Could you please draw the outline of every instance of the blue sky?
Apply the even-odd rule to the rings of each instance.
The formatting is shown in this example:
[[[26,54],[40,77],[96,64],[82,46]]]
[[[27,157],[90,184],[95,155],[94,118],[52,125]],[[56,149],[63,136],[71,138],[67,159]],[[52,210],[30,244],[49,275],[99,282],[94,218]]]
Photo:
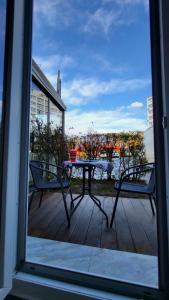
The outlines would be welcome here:
[[[72,134],[83,133],[87,131],[91,128],[98,132],[113,132],[133,130],[144,130],[146,127],[146,98],[152,94],[151,85],[150,46],[148,0],[48,0],[34,0],[34,17],[33,56],[52,84],[56,87],[57,71],[60,68],[62,81],[62,98],[67,106],[66,119],[66,130]]]

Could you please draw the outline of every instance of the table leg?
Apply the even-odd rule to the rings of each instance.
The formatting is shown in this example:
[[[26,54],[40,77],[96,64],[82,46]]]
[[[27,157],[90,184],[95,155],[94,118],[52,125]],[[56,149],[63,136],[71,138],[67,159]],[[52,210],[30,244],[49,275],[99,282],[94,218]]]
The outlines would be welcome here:
[[[99,205],[97,201],[100,199],[97,199],[94,195],[90,194],[90,196],[93,201],[98,207],[102,213],[103,213],[106,218],[106,224],[108,229],[109,225],[109,222],[108,217],[106,213],[103,209],[100,204]]]
[[[79,195],[72,201],[79,199],[77,198],[80,198],[77,204],[72,208],[70,213],[70,217],[72,217],[72,216],[80,204],[84,196],[83,194]]]
[[[91,185],[92,176],[91,175],[93,167],[94,166],[84,166],[83,169],[83,177],[82,190],[81,194],[77,196],[73,199],[72,199],[71,203],[71,207],[70,218],[74,213],[76,209],[77,209],[85,195],[85,191],[88,191],[88,194],[92,200],[97,206],[104,215],[106,217],[106,221],[107,227],[109,226],[109,222],[108,217],[106,213],[103,209],[101,205],[101,201],[95,196],[92,194]],[[88,175],[87,186],[85,185],[86,181],[86,172],[88,172]],[[74,201],[75,201],[78,200],[77,204],[75,205],[74,206]]]
[[[101,206],[101,202],[97,197],[92,194],[91,187],[91,182],[92,178],[91,176],[92,168],[88,168],[88,175],[89,173],[88,181],[88,185],[89,195],[90,197],[93,201],[98,207],[102,213],[103,213],[106,218],[106,223],[108,228],[109,224],[108,217],[106,213]]]

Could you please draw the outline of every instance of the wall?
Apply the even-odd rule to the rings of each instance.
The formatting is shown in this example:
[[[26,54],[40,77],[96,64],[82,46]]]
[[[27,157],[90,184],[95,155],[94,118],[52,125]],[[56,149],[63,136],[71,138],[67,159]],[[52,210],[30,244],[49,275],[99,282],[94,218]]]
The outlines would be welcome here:
[[[149,163],[150,162],[154,162],[154,136],[153,127],[150,127],[146,129],[144,133],[144,141],[145,147],[146,157]]]

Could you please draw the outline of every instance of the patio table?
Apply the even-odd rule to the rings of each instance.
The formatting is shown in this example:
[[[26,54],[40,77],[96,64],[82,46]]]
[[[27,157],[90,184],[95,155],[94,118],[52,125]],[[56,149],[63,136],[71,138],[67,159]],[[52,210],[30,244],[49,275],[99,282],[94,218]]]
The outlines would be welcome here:
[[[84,197],[85,195],[85,191],[88,191],[88,194],[92,200],[98,207],[102,213],[103,213],[106,218],[106,223],[108,228],[108,217],[106,213],[103,209],[101,205],[101,201],[92,193],[92,187],[91,183],[92,177],[92,172],[93,168],[98,167],[102,168],[106,171],[109,167],[109,165],[110,163],[106,161],[82,160],[84,161],[75,161],[77,162],[65,161],[63,166],[73,168],[71,167],[81,168],[83,169],[82,186],[82,192],[71,201],[71,217],[75,211]],[[73,202],[77,201],[78,199],[78,201],[75,206]],[[88,177],[86,178],[86,173],[88,173]],[[87,183],[86,185],[86,180],[87,178]]]

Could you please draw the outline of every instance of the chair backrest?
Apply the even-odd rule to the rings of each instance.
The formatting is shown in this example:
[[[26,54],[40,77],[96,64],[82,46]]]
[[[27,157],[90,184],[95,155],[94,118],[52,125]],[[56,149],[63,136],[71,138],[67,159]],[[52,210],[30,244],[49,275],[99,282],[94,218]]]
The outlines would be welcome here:
[[[149,181],[147,185],[147,189],[150,193],[154,193],[155,191],[155,165],[152,165],[151,168],[151,172]]]
[[[29,163],[30,168],[31,172],[35,187],[38,187],[38,185],[44,182],[43,175],[43,170],[42,170],[38,168],[43,168],[43,164],[39,161],[33,160],[32,159]]]

